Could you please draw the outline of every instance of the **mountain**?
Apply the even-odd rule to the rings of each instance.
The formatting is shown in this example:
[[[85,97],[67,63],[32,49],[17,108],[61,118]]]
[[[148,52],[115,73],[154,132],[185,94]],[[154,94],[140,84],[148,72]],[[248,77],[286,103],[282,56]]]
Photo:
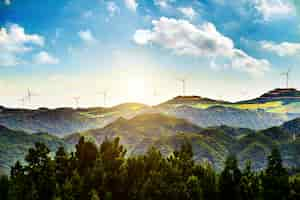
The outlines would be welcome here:
[[[224,104],[228,104],[231,102],[227,102],[222,100],[216,100],[204,97],[198,96],[178,96],[161,104],[160,105],[160,106],[165,105],[178,104],[193,105],[201,103],[204,104],[204,103],[209,104],[215,104],[220,103]]]
[[[173,106],[167,105],[169,106],[164,105],[163,107],[158,108],[159,112],[160,112],[179,118],[185,119],[199,126],[203,127],[220,126],[224,125],[233,127],[246,128],[257,130],[264,129],[274,126],[278,126],[290,119],[297,117],[299,115],[292,116],[288,116],[284,113],[274,113],[265,111],[262,109],[253,110],[236,108],[231,106],[225,105],[214,105],[207,108],[199,108],[194,106],[182,105]]]
[[[286,102],[284,103],[296,102],[300,102],[300,91],[294,88],[279,88],[275,89],[265,93],[259,97],[251,100],[245,101],[245,102],[249,103],[258,102],[262,103],[263,102],[274,101],[278,101],[278,100]]]
[[[246,101],[238,102],[238,104],[259,105],[269,105],[265,108],[268,112],[285,113],[289,115],[292,116],[299,115],[296,117],[299,117],[300,109],[300,91],[296,89],[292,88],[279,88],[272,90],[261,95],[260,97]]]
[[[224,125],[233,127],[246,128],[257,130],[266,129],[275,126],[279,126],[285,122],[300,117],[300,91],[292,88],[285,89],[275,89],[264,94],[257,98],[250,100],[233,103],[224,101],[211,99],[198,96],[179,96],[165,102],[155,107],[158,112],[164,113],[178,118],[182,118],[187,120],[202,127],[220,126]]]
[[[228,126],[238,128],[245,128],[257,130],[263,130],[275,126],[279,126],[285,122],[300,117],[300,91],[292,89],[276,89],[266,93],[257,98],[252,100],[235,103],[211,99],[199,96],[179,96],[155,106],[149,106],[137,103],[128,103],[108,108],[97,107],[93,108],[80,108],[76,109],[68,108],[60,108],[54,109],[42,108],[34,110],[20,109],[15,109],[0,107],[0,124],[13,130],[21,130],[30,133],[46,132],[50,134],[62,137],[78,132],[83,132],[89,130],[102,128],[122,117],[126,119],[130,119],[142,114],[160,113],[172,117],[184,119],[194,124],[204,128],[215,126]]]
[[[29,133],[46,132],[53,135],[59,136],[63,136],[77,132],[91,129],[100,128],[112,122],[121,116],[126,117],[132,117],[139,113],[139,112],[147,107],[146,105],[133,103],[123,104],[110,108],[91,108],[81,109],[63,108],[53,109],[41,108],[36,110],[18,109],[13,109],[2,107],[0,109],[0,124],[14,130],[22,130]]]
[[[163,114],[157,113],[144,113],[128,119],[121,117],[104,127],[80,132],[61,138],[44,133],[29,134],[25,132],[12,130],[4,126],[0,126],[0,171],[7,173],[9,168],[17,160],[23,160],[28,149],[33,146],[35,142],[42,142],[49,146],[53,153],[60,145],[72,149],[82,135],[86,137],[100,145],[106,138],[111,139],[118,136],[128,150],[128,155],[137,155],[145,153],[149,147],[153,146],[157,148],[166,156],[178,148],[187,140],[191,142],[194,152],[194,159],[197,161],[207,160],[212,163],[217,169],[221,169],[226,156],[232,153],[237,154],[242,166],[247,159],[251,159],[256,170],[262,168],[266,165],[266,158],[273,146],[278,145],[282,154],[284,163],[289,166],[300,166],[300,139],[299,135],[300,125],[300,119],[296,119],[285,123],[279,126],[257,131],[251,129],[231,127],[225,125],[213,127],[203,128],[186,120]],[[292,137],[296,133],[296,138]]]
[[[196,161],[207,160],[214,164],[217,169],[221,169],[226,156],[232,153],[237,154],[242,166],[247,159],[252,159],[255,169],[259,169],[265,166],[267,156],[274,145],[278,145],[283,155],[284,163],[289,166],[300,166],[300,139],[292,140],[292,134],[284,130],[285,124],[281,126],[258,131],[242,128],[237,128],[225,126],[202,128],[185,120],[156,113],[151,113],[137,116],[128,120],[121,118],[109,125],[101,129],[97,129],[74,134],[65,138],[66,142],[73,145],[79,140],[80,136],[84,136],[94,141],[100,145],[106,138],[110,139],[118,136],[127,149],[129,155],[135,155],[145,153],[149,147],[153,146],[157,148],[166,156],[173,152],[174,150],[179,148],[181,144],[187,140],[191,142],[195,154],[194,158]],[[288,123],[294,123],[293,121]]]
[[[201,128],[182,119],[178,119],[173,117],[155,113],[147,113],[149,114],[138,115],[138,116],[128,120],[121,118],[101,129],[96,129],[83,132],[76,134],[71,135],[66,137],[66,141],[72,144],[76,144],[80,136],[86,136],[91,137],[95,139],[96,143],[101,144],[106,138],[110,139],[118,136],[121,138],[121,142],[128,145],[129,150],[132,152],[141,152],[139,146],[141,145],[143,153],[147,149],[143,147],[143,144],[153,144],[157,140],[167,137],[173,136],[179,133],[197,133],[201,131]]]
[[[285,123],[280,127],[283,129],[283,130],[291,135],[295,134],[296,136],[300,136],[300,118],[298,118],[293,120],[292,120]]]
[[[60,146],[67,146],[64,141],[54,136],[47,134],[40,133],[34,134],[29,134],[22,131],[15,131],[7,128],[3,126],[0,126],[0,171],[7,173],[9,172],[10,167],[14,165],[17,160],[21,160],[22,161],[27,153],[29,148],[34,146],[35,142],[41,142],[47,145],[53,153]]]

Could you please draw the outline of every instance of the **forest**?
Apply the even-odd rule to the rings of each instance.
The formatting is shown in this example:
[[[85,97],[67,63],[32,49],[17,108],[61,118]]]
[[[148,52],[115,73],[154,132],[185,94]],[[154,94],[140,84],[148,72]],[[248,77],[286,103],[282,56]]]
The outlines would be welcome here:
[[[256,171],[252,169],[250,159],[241,170],[235,155],[228,155],[222,171],[216,171],[209,162],[194,162],[192,145],[188,142],[183,143],[180,148],[165,158],[156,148],[150,148],[145,155],[131,156],[126,156],[126,149],[120,143],[120,138],[109,140],[107,139],[99,146],[81,137],[73,152],[60,147],[52,156],[49,149],[45,144],[37,142],[34,147],[29,149],[24,162],[18,160],[11,169],[10,176],[0,176],[0,200],[7,200],[122,200],[161,200],[165,199],[180,200],[257,200],[292,200],[300,199],[300,177],[296,168],[292,170],[284,167],[279,150],[275,146],[270,153],[267,166],[264,170]]]

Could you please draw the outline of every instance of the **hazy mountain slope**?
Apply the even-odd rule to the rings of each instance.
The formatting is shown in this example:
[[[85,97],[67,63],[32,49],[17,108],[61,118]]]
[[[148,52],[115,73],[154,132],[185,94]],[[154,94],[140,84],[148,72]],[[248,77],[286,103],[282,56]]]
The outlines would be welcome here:
[[[178,118],[185,119],[192,123],[205,128],[215,126],[220,126],[224,125],[232,127],[246,128],[260,130],[280,125],[289,120],[300,117],[300,91],[293,89],[276,89],[262,95],[262,96],[252,100],[242,102],[234,103],[206,98],[198,96],[178,96],[163,103],[152,107],[136,103],[129,103],[123,104],[109,108],[101,108],[103,107],[80,109],[65,108],[51,109],[43,108],[36,110],[12,109],[0,107],[0,124],[14,130],[22,130],[29,133],[44,132],[59,136],[63,136],[92,129],[102,128],[118,119],[122,117],[129,119],[141,114],[150,113],[161,113]]]
[[[179,119],[160,114],[154,113],[139,115],[138,116],[128,120],[121,118],[101,129],[96,129],[69,136],[66,139],[72,143],[76,143],[79,138],[79,135],[91,136],[95,138],[99,145],[105,138],[112,138],[118,136],[120,136],[123,143],[128,144],[132,144],[136,145],[137,142],[141,142],[146,139],[154,140],[163,137],[175,135],[177,133],[185,132],[186,133],[196,133],[201,131],[201,128],[182,119]]]
[[[147,107],[142,104],[123,104],[110,108],[97,108],[77,109],[67,108],[49,109],[43,108],[36,110],[15,109],[1,108],[0,111],[0,124],[14,130],[22,130],[26,132],[32,133],[41,132],[46,132],[53,135],[62,136],[70,134],[81,131],[98,128],[101,128],[117,119],[117,118],[121,116],[128,117],[132,117],[139,113],[143,109]]]
[[[185,119],[189,121],[202,127],[220,126],[223,125],[234,127],[246,128],[258,130],[268,128],[274,126],[279,126],[287,120],[287,116],[285,114],[273,113],[266,112],[263,110],[253,110],[230,108],[232,107],[216,106],[210,107],[206,109],[201,109],[195,108],[188,106],[178,106],[180,107],[169,108],[164,110],[164,112],[172,116]]]
[[[187,139],[191,142],[194,148],[195,160],[208,160],[214,164],[217,168],[221,167],[226,156],[231,153],[237,154],[243,165],[244,160],[251,159],[256,169],[264,167],[266,163],[266,158],[271,149],[275,145],[279,145],[282,152],[285,163],[291,166],[300,166],[299,158],[299,152],[300,146],[299,139],[293,142],[291,134],[284,131],[282,127],[276,127],[257,132],[249,129],[226,127],[228,126],[212,127],[204,129],[194,125],[186,121],[165,115],[157,114],[146,114],[140,115],[130,120],[120,119],[102,129],[96,129],[69,136],[65,139],[67,143],[75,144],[78,140],[80,136],[85,136],[90,138],[99,144],[106,138],[120,137],[122,142],[128,150],[129,155],[141,154],[146,152],[149,147],[154,146],[161,150],[164,155],[168,155],[176,149]]]
[[[269,91],[261,95],[260,97],[253,99],[241,102],[238,103],[255,103],[259,102],[260,103],[264,102],[277,101],[279,100],[285,102],[285,103],[296,102],[300,102],[300,91],[294,88],[276,88],[276,89]]]
[[[8,172],[9,168],[18,160],[23,160],[25,155],[26,155],[29,148],[34,146],[34,143],[39,142],[45,143],[52,151],[56,151],[59,146],[65,146],[64,141],[54,136],[46,134],[40,134],[40,133],[32,135],[21,131],[14,131],[7,128],[3,126],[0,126],[0,171]]]
[[[292,136],[294,129],[298,131],[299,125],[299,120],[294,120],[286,123],[279,127],[275,127],[259,131],[254,131],[249,129],[228,127],[229,126],[212,127],[204,129],[185,120],[156,113],[151,113],[136,116],[130,119],[121,118],[108,125],[103,128],[90,130],[68,136],[63,140],[51,135],[43,134],[27,134],[21,131],[14,131],[0,125],[0,171],[7,171],[9,167],[18,159],[22,160],[29,147],[38,141],[46,143],[53,151],[60,145],[66,145],[71,148],[78,142],[80,136],[88,137],[93,140],[98,144],[102,143],[105,138],[111,139],[118,136],[128,150],[128,155],[135,155],[145,153],[149,147],[154,146],[158,148],[164,155],[168,155],[178,148],[186,140],[190,141],[193,146],[195,155],[194,159],[198,161],[203,160],[207,160],[213,163],[216,168],[221,168],[224,160],[227,155],[231,153],[237,154],[242,164],[246,159],[251,159],[256,169],[264,167],[266,163],[266,158],[271,149],[274,145],[278,145],[281,150],[285,164],[292,166],[300,166],[300,142],[299,135],[294,141]],[[291,126],[293,131],[289,132]]]
[[[284,131],[292,135],[293,134],[298,135],[296,136],[300,136],[300,118],[298,118],[293,120],[292,120],[283,124],[281,127]]]

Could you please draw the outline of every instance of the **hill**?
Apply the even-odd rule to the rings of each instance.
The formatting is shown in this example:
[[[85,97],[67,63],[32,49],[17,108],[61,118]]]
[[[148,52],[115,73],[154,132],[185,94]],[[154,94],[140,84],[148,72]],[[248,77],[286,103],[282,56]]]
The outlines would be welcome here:
[[[265,166],[267,156],[274,145],[278,145],[281,150],[285,164],[289,166],[300,166],[300,142],[299,138],[294,141],[290,132],[284,130],[285,124],[279,127],[270,128],[260,131],[255,131],[248,129],[223,126],[205,128],[201,128],[185,120],[179,119],[165,115],[159,114],[147,114],[141,115],[129,120],[121,118],[113,123],[101,129],[92,130],[71,135],[65,138],[66,142],[74,145],[78,140],[80,136],[84,136],[94,141],[99,144],[103,142],[106,138],[110,139],[118,136],[121,140],[121,143],[125,145],[128,150],[129,155],[135,155],[145,153],[149,147],[153,146],[157,148],[166,156],[175,150],[173,149],[178,149],[185,140],[189,140],[193,147],[195,155],[194,159],[198,161],[203,160],[207,160],[214,164],[215,167],[219,169],[223,166],[223,162],[227,155],[231,153],[237,154],[241,162],[241,166],[248,159],[252,160],[256,169],[259,169]]]
[[[295,101],[299,102],[300,100],[300,91],[294,88],[277,88],[275,89],[265,93],[259,97],[252,100],[247,101],[245,101],[249,103],[256,102],[262,102],[275,101],[280,100],[285,102],[286,103],[294,102]]]
[[[182,118],[187,120],[202,127],[220,126],[224,125],[233,127],[246,128],[257,130],[264,129],[274,126],[278,126],[291,118],[292,119],[297,116],[290,117],[285,114],[281,113],[275,113],[267,112],[262,109],[255,110],[234,108],[226,105],[217,105],[208,107],[204,109],[191,106],[183,105],[179,105],[177,106],[171,106],[159,108],[159,112],[161,112],[178,118]]]
[[[106,138],[110,139],[119,136],[122,143],[126,144],[131,152],[144,152],[148,149],[144,147],[143,148],[143,144],[151,145],[155,143],[154,142],[163,138],[173,136],[179,133],[196,133],[201,131],[201,128],[182,119],[178,119],[173,117],[155,113],[147,113],[149,114],[140,115],[128,120],[121,118],[101,129],[96,129],[83,132],[66,137],[66,141],[72,144],[76,144],[80,136],[86,136],[94,138],[96,143],[101,144]],[[142,151],[140,148],[141,145]]]
[[[285,165],[291,166],[300,166],[300,140],[299,136],[300,124],[300,119],[296,119],[285,123],[283,125],[262,130],[256,131],[250,129],[221,126],[202,128],[186,120],[177,118],[167,115],[156,113],[147,113],[127,119],[121,117],[103,128],[89,130],[70,135],[62,139],[46,134],[39,133],[33,134],[28,134],[22,131],[15,131],[0,125],[0,171],[7,173],[8,168],[17,160],[22,160],[28,149],[33,146],[35,142],[42,142],[48,145],[52,151],[56,151],[57,147],[62,145],[71,148],[78,142],[80,136],[84,136],[94,141],[98,144],[102,143],[106,138],[111,139],[118,136],[128,150],[128,155],[136,155],[145,153],[149,147],[153,146],[157,148],[166,156],[178,148],[187,140],[191,142],[195,154],[194,158],[196,161],[207,160],[214,164],[217,169],[222,169],[225,157],[231,153],[237,154],[242,166],[247,159],[252,159],[255,169],[260,169],[266,165],[266,157],[273,145],[278,145],[281,151]],[[296,133],[296,138],[292,137]]]
[[[59,136],[63,136],[74,133],[79,131],[83,131],[91,129],[100,128],[112,122],[121,116],[126,117],[131,117],[136,115],[141,110],[147,107],[146,105],[133,103],[128,103],[109,108],[82,108],[78,109],[66,108],[59,108],[55,109],[41,108],[36,110],[18,109],[13,109],[2,107],[0,110],[0,124],[14,130],[21,130],[29,133],[46,132],[53,135]]]
[[[222,104],[228,104],[231,102],[228,102],[220,100],[216,100],[204,97],[198,96],[178,96],[161,104],[160,105],[160,106],[174,104],[178,104],[193,105],[201,103],[204,104],[215,104],[219,103]]]
[[[300,106],[299,91],[295,89],[276,89],[262,95],[255,99],[247,101],[234,103],[197,96],[178,96],[156,106],[151,107],[143,104],[135,103],[126,103],[108,108],[99,107],[91,108],[80,108],[76,109],[70,108],[59,108],[55,109],[41,108],[36,110],[20,109],[15,109],[0,107],[0,124],[13,130],[19,130],[31,133],[46,132],[50,134],[62,137],[78,132],[83,132],[89,130],[102,128],[120,118],[131,119],[138,115],[150,113],[159,113],[178,118],[185,119],[192,123],[205,128],[213,126],[222,126],[222,125],[239,128],[247,128],[256,130],[260,130],[280,125],[287,121],[300,117]]]
[[[14,131],[7,128],[3,126],[0,126],[0,171],[7,173],[10,167],[18,160],[23,160],[30,147],[33,147],[36,142],[41,142],[46,144],[52,151],[56,151],[59,146],[68,146],[62,140],[54,136],[47,134],[40,133],[36,134],[28,134],[22,131]]]

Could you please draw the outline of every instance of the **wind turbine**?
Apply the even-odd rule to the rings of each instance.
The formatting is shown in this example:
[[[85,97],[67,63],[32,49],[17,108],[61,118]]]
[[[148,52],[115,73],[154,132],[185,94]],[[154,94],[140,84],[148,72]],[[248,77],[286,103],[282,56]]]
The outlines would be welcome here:
[[[80,97],[73,97],[73,99],[75,102],[76,108],[78,108]]]
[[[37,96],[38,96],[38,94],[34,94],[30,89],[27,89],[27,92],[26,97],[29,103],[30,101],[31,103],[32,97]]]
[[[106,106],[107,98],[108,94],[107,96],[108,93],[107,90],[102,91],[104,92],[100,92],[97,94],[103,95],[103,106],[105,107]]]
[[[291,70],[291,68],[289,68],[288,71],[281,73],[281,75],[286,77],[286,88],[289,88],[289,81]]]
[[[29,104],[32,102],[32,98],[35,96],[38,96],[38,94],[33,93],[31,89],[28,88],[24,98],[25,100],[23,101],[27,100]]]
[[[180,83],[181,81],[182,87],[182,95],[185,96],[186,94],[186,83],[187,79],[185,78],[180,78],[182,79],[177,79]]]
[[[25,104],[25,99],[26,101],[25,97],[22,98],[17,100],[20,101],[22,106],[26,105]]]

